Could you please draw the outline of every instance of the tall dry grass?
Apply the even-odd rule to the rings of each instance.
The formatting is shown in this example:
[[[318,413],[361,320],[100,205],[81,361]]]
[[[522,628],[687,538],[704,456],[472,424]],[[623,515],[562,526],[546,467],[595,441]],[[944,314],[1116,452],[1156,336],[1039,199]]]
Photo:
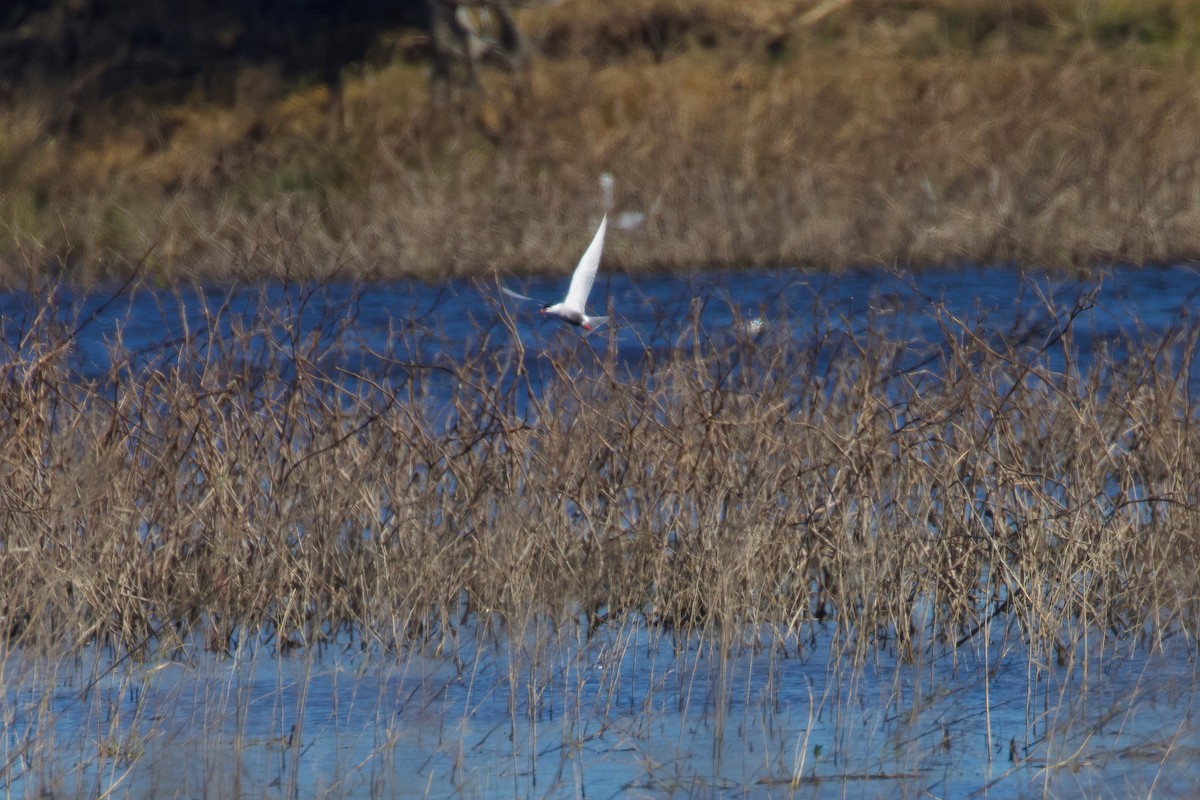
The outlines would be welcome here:
[[[108,373],[86,380],[74,368],[72,331],[44,312],[6,333],[0,435],[0,600],[4,646],[60,652],[105,642],[123,653],[180,646],[199,637],[218,652],[263,637],[280,650],[358,639],[368,648],[425,648],[454,655],[463,637],[579,624],[584,635],[628,621],[706,638],[728,649],[761,636],[803,648],[804,633],[824,629],[857,659],[883,648],[907,656],[987,645],[986,631],[1002,625],[1041,658],[1070,660],[1086,634],[1152,648],[1162,637],[1191,637],[1197,621],[1198,473],[1193,365],[1198,331],[1187,319],[1161,336],[1098,349],[1080,366],[1070,307],[1001,326],[964,323],[932,301],[945,335],[919,351],[868,326],[855,333],[820,315],[806,336],[724,340],[694,326],[632,361],[603,339],[577,339],[542,354],[528,353],[505,315],[458,358],[436,354],[438,331],[398,326],[380,358],[384,373],[339,373],[339,352],[363,347],[330,315],[313,334],[299,327],[304,295],[290,307],[267,308],[216,336],[231,307],[211,303],[202,323],[154,353],[131,353],[116,339]]]
[[[1190,133],[1200,123],[1195,52],[1200,11],[1192,0],[1078,2],[1067,0],[798,3],[656,0],[532,8],[521,21],[541,53],[520,79],[488,74],[480,87],[435,108],[423,66],[402,60],[346,71],[346,133],[331,143],[322,86],[279,86],[229,104],[203,101],[90,110],[78,136],[56,131],[56,100],[31,90],[0,110],[0,170],[7,188],[0,200],[0,251],[8,283],[20,282],[26,270],[64,272],[80,282],[121,272],[149,250],[148,268],[162,279],[262,276],[275,267],[256,244],[279,235],[301,242],[306,258],[294,267],[319,277],[335,262],[354,274],[425,276],[537,270],[574,261],[578,221],[594,210],[596,174],[616,174],[619,206],[648,215],[641,231],[611,242],[612,263],[630,269],[776,263],[821,265],[1018,260],[1080,267],[1111,260],[1142,262],[1195,257],[1200,251],[1194,148]]]

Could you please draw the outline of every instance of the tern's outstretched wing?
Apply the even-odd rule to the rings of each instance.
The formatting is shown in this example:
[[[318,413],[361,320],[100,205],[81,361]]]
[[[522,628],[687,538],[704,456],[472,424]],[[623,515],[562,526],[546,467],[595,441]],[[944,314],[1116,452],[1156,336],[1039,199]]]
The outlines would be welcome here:
[[[607,215],[605,214],[592,241],[583,255],[572,277],[567,295],[563,303],[567,308],[584,313],[586,301],[592,287],[599,266],[607,224]]]
[[[533,299],[527,296],[518,293],[502,285],[499,288],[502,293],[512,298],[524,301],[532,301]]]

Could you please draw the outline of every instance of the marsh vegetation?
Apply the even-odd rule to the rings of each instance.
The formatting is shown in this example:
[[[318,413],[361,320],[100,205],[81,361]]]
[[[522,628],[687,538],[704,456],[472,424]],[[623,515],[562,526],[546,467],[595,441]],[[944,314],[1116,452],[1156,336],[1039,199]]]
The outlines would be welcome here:
[[[0,604],[4,655],[16,685],[31,679],[25,663],[77,664],[83,653],[103,653],[102,676],[142,675],[143,666],[225,656],[233,669],[248,652],[269,663],[320,664],[322,655],[417,672],[434,663],[454,681],[488,675],[487,695],[509,697],[510,721],[576,714],[568,737],[583,736],[588,713],[562,705],[595,680],[633,708],[662,701],[654,689],[673,668],[717,692],[699,719],[721,731],[747,663],[771,676],[784,661],[819,659],[839,676],[820,703],[887,680],[867,677],[883,662],[924,675],[966,675],[983,690],[1012,669],[1027,678],[1026,730],[1095,713],[1078,688],[1167,652],[1194,652],[1198,475],[1194,363],[1198,329],[1187,314],[1157,329],[1078,346],[1076,321],[1093,300],[1086,293],[1066,302],[1033,290],[1012,319],[963,316],[919,292],[913,297],[939,333],[925,342],[892,335],[891,308],[876,304],[852,325],[816,302],[752,338],[744,326],[705,327],[701,304],[650,329],[532,341],[506,307],[484,302],[453,336],[408,316],[368,341],[349,323],[350,306],[322,306],[319,287],[309,285],[259,304],[210,292],[191,296],[199,310],[157,294],[164,327],[179,334],[146,348],[110,336],[104,367],[81,374],[76,349],[88,319],[67,323],[51,303],[32,303],[24,321],[6,320],[0,458]],[[786,739],[787,756],[755,775],[787,785],[812,769],[812,745]],[[660,670],[630,689],[620,676],[639,651]],[[9,746],[13,765],[43,746],[46,725]],[[797,713],[796,695],[739,706]],[[843,776],[858,739],[843,731],[839,751]],[[104,755],[105,763],[136,763],[143,748]],[[1008,734],[1025,749],[1055,737]],[[1001,744],[988,727],[987,750],[1006,764]],[[896,714],[920,701],[898,689]],[[870,768],[895,780],[926,773]],[[775,677],[744,693],[780,691]],[[230,713],[246,721],[245,708],[225,695]]]
[[[609,264],[632,270],[725,266],[903,264],[1017,261],[1089,268],[1106,261],[1166,261],[1200,254],[1196,161],[1191,132],[1200,126],[1195,55],[1200,6],[1190,0],[1080,2],[1073,0],[878,2],[626,0],[527,8],[517,19],[536,53],[519,77],[484,71],[479,86],[434,103],[419,41],[403,30],[382,37],[375,56],[341,70],[346,127],[331,136],[326,84],[269,68],[244,68],[225,91],[194,90],[175,100],[135,86],[114,97],[24,83],[12,86],[0,111],[1,255],[10,286],[50,270],[83,282],[128,270],[143,258],[159,278],[247,278],[274,274],[263,244],[282,235],[302,245],[291,267],[320,278],[336,263],[344,275],[445,277],[500,271],[539,271],[574,261],[576,227],[594,209],[595,177],[606,170],[617,176],[618,205],[647,215],[641,234],[612,244]]]
[[[1194,298],[1191,267],[1136,273],[1105,263],[1183,260],[1198,253],[1196,3],[1189,0],[848,1],[620,0],[526,8],[517,19],[536,52],[527,69],[433,96],[420,40],[401,30],[337,76],[345,128],[332,125],[325,79],[261,66],[238,70],[220,92],[124,86],[95,98],[85,90],[98,73],[8,85],[0,105],[0,281],[26,289],[0,298],[0,790],[20,796],[607,796],[636,790],[654,796],[970,793],[1194,795],[1200,486]],[[577,258],[605,171],[616,176],[614,223],[595,299],[617,323],[589,337],[529,325],[498,290]],[[1102,286],[1059,294],[1045,275],[1028,280],[999,313],[979,298],[980,263],[1083,267],[1160,306],[1100,330],[1093,314]],[[957,289],[927,289],[909,272],[838,277],[852,302],[783,291],[810,264],[829,270],[876,264],[963,265]],[[679,275],[717,266],[737,268],[693,292]],[[428,283],[356,282],[402,275]],[[415,300],[389,306],[404,285]]]

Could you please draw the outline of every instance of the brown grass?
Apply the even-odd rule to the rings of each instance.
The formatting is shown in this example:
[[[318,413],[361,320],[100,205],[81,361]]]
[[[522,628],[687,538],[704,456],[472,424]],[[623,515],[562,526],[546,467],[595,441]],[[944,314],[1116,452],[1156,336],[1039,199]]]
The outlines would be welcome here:
[[[56,651],[104,641],[123,651],[202,638],[219,651],[262,634],[283,650],[344,637],[387,648],[425,645],[453,653],[460,634],[586,620],[588,630],[632,619],[673,631],[698,631],[732,646],[750,629],[790,642],[823,619],[857,658],[883,647],[904,653],[977,645],[984,626],[1007,625],[1032,651],[1067,659],[1085,630],[1145,645],[1195,629],[1200,470],[1191,372],[1198,332],[1184,325],[1116,360],[1100,351],[1091,367],[1052,368],[1044,343],[1062,337],[1072,353],[1070,314],[1050,311],[1024,335],[967,327],[935,305],[947,332],[923,367],[897,371],[915,352],[872,332],[843,339],[822,319],[804,348],[787,339],[717,345],[685,327],[678,350],[648,352],[632,372],[602,343],[582,339],[549,356],[526,358],[507,324],[485,333],[463,360],[417,363],[406,354],[437,333],[410,326],[392,339],[390,379],[347,380],[322,368],[338,348],[298,334],[294,309],[273,309],[232,338],[194,329],[149,370],[132,365],[115,344],[115,366],[105,378],[83,382],[69,367],[71,339],[42,316],[5,357],[0,456],[0,609],[5,643]],[[211,307],[209,328],[228,310]]]
[[[1088,265],[1111,260],[1142,262],[1197,257],[1200,225],[1193,132],[1200,122],[1195,51],[1200,5],[1180,0],[1143,4],[1025,0],[1019,3],[861,1],[842,4],[813,22],[815,3],[629,2],[565,5],[527,12],[522,23],[542,52],[517,91],[505,76],[487,75],[480,91],[460,93],[445,109],[432,109],[424,69],[404,62],[347,75],[347,132],[331,144],[322,87],[248,94],[233,106],[206,102],[93,109],[75,136],[57,134],[54,99],[32,93],[0,112],[1,250],[9,282],[20,281],[25,265],[62,270],[81,281],[120,272],[150,250],[149,264],[162,278],[259,276],[277,270],[256,243],[282,236],[296,241],[305,258],[294,269],[321,276],[334,264],[364,276],[471,274],[544,269],[574,261],[580,223],[598,210],[597,174],[616,174],[619,207],[648,213],[646,226],[611,241],[609,264],[630,269],[740,264],[939,263],[972,260]]]

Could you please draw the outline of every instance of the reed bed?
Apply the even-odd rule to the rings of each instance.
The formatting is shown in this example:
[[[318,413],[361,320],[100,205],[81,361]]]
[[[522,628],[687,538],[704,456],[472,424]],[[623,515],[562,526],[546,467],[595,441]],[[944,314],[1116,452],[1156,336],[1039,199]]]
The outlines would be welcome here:
[[[0,428],[0,661],[10,691],[1,701],[0,789],[62,796],[175,795],[412,796],[415,770],[431,793],[481,796],[599,791],[610,760],[627,758],[620,788],[691,797],[752,784],[788,795],[830,779],[929,789],[949,752],[966,764],[999,762],[1050,793],[1085,781],[1106,724],[1154,709],[1153,653],[1193,653],[1197,587],[1196,323],[1184,315],[1169,330],[1090,346],[1085,367],[1076,324],[1091,298],[1066,303],[1032,294],[1016,319],[959,319],[931,298],[915,311],[940,320],[940,335],[923,342],[895,336],[888,307],[848,321],[819,303],[764,328],[705,329],[699,303],[681,320],[664,318],[639,349],[610,336],[533,338],[498,304],[466,336],[398,317],[373,349],[353,324],[354,300],[330,306],[315,284],[245,302],[245,292],[186,299],[159,292],[163,341],[113,334],[100,370],[84,348],[92,317],[68,318],[55,294],[32,299],[26,317],[5,319]],[[1131,787],[1166,786],[1191,741],[1183,721],[1177,729],[1110,743]],[[954,703],[984,682],[979,707]],[[1167,688],[1190,698],[1185,674]]]
[[[1073,659],[1081,632],[1152,648],[1167,636],[1191,640],[1197,621],[1198,473],[1193,365],[1198,328],[1188,319],[1162,335],[1097,349],[1086,368],[1078,363],[1071,310],[1053,307],[1004,328],[958,320],[931,301],[945,338],[920,345],[890,340],[873,325],[851,330],[818,315],[805,336],[717,337],[691,324],[634,359],[603,338],[574,339],[531,353],[504,312],[462,353],[447,355],[436,331],[398,324],[371,372],[348,372],[342,354],[364,350],[333,315],[302,331],[298,307],[263,309],[220,330],[229,304],[207,308],[204,325],[150,351],[129,352],[117,337],[106,373],[85,379],[75,367],[72,332],[43,307],[18,331],[6,328],[0,437],[0,606],[4,647],[67,653],[95,642],[133,653],[200,640],[219,652],[262,637],[280,651],[358,640],[371,649],[455,652],[462,636],[567,626],[588,634],[630,622],[733,647],[766,639],[803,649],[805,632],[826,631],[856,660],[882,650],[910,656],[980,644],[982,631],[1002,624],[1043,659]]]

